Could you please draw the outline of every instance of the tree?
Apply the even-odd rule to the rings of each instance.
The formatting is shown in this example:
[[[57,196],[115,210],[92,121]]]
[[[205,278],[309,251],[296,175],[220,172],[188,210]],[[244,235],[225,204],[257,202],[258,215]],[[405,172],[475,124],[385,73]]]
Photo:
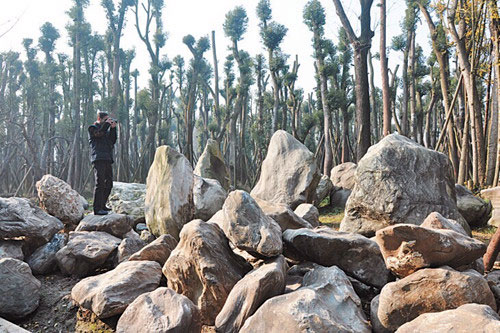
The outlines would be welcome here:
[[[382,83],[383,105],[383,136],[389,135],[391,132],[391,104],[389,83],[388,72],[388,59],[386,53],[386,0],[381,0],[380,3],[380,57],[381,75]]]

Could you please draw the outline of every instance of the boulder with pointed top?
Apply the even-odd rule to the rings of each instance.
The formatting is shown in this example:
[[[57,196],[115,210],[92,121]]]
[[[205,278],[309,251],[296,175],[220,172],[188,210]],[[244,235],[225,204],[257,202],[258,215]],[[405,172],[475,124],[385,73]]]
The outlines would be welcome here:
[[[230,184],[229,170],[225,164],[223,155],[220,150],[217,140],[209,139],[202,154],[199,159],[195,168],[194,174],[204,178],[214,179],[218,180],[220,184],[226,191],[229,190]]]

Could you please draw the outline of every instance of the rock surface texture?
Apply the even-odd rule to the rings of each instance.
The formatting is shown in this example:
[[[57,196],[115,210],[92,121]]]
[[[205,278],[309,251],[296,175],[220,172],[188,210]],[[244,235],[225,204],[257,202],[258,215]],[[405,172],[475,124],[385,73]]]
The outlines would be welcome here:
[[[104,215],[104,216],[91,214],[87,215],[78,225],[75,231],[102,231],[112,235],[119,238],[123,238],[125,234],[132,230],[133,224],[133,220],[127,215],[111,213],[112,214]]]
[[[307,221],[299,216],[293,211],[285,204],[273,203],[259,199],[255,200],[264,213],[266,215],[271,218],[278,223],[282,231],[289,229],[308,228],[312,228],[312,224]]]
[[[113,212],[130,216],[134,220],[134,224],[145,222],[145,215],[144,211],[146,191],[146,184],[135,183],[113,182],[113,188],[109,200],[109,204],[113,211]]]
[[[315,227],[319,225],[319,212],[317,208],[314,205],[310,204],[301,204],[295,209],[294,213],[301,218],[305,220]]]
[[[171,253],[178,243],[172,236],[168,235],[162,235],[149,244],[144,247],[139,251],[135,253],[130,256],[129,261],[136,261],[141,260],[154,261],[158,262],[162,267],[169,257]]]
[[[23,261],[24,259],[24,255],[22,249],[23,242],[19,240],[1,240],[0,238],[0,259],[5,258],[12,258],[17,259]]]
[[[229,190],[230,185],[230,181],[229,170],[225,164],[223,156],[219,148],[219,145],[217,141],[209,139],[205,147],[204,151],[200,157],[195,168],[194,173],[199,176],[205,178],[214,179],[218,180],[221,185],[226,191]]]
[[[479,197],[475,196],[470,190],[465,187],[461,185],[456,184],[455,186],[457,199],[457,206],[460,213],[465,219],[468,223],[470,227],[480,227],[486,225],[492,210],[492,206],[491,203],[485,201]]]
[[[261,173],[258,182],[251,192],[253,197],[276,203],[284,203],[294,209],[301,203],[312,203],[314,199],[317,185],[321,177],[317,167],[314,155],[301,143],[288,133],[282,130],[279,130],[275,132],[270,141],[266,157],[262,164]]]
[[[153,235],[157,237],[163,234],[169,234],[178,239],[179,233],[183,226],[191,220],[194,214],[193,193],[194,176],[192,168],[188,160],[181,154],[175,150],[167,146],[162,146],[157,148],[154,160],[149,170],[146,185],[145,212],[147,226]]]
[[[251,268],[242,258],[233,253],[223,232],[216,224],[207,223],[197,219],[184,226],[180,234],[180,240],[178,245],[173,251],[163,267],[163,272],[168,282],[168,287],[189,298],[200,309],[202,316],[202,323],[208,325],[214,325],[215,319],[222,308],[232,288]]]
[[[214,214],[221,209],[227,196],[225,189],[220,184],[216,179],[207,179],[194,175],[193,199],[195,212],[193,216],[197,219],[201,219],[205,221],[209,220]]]
[[[488,221],[488,225],[497,226],[495,227],[500,227],[500,186],[496,187],[482,190],[481,192],[481,196],[486,199],[490,200],[493,209],[490,220]]]
[[[455,183],[451,163],[444,154],[423,147],[403,136],[396,134],[391,134],[382,139],[379,143],[371,147],[358,164],[355,175],[355,185],[346,205],[345,216],[340,226],[340,231],[355,232],[371,237],[378,230],[390,225],[401,223],[420,225],[431,212],[438,212],[447,218],[457,220],[470,235],[470,228],[459,212],[456,203]]]
[[[332,206],[344,208],[349,197],[354,187],[355,173],[357,166],[355,163],[350,162],[346,162],[338,165],[331,170],[330,178],[333,186],[330,201]]]
[[[33,273],[38,275],[43,274],[47,274],[52,272],[56,270],[57,266],[56,253],[65,246],[66,242],[66,238],[65,234],[59,233],[54,235],[50,242],[43,245],[37,249],[35,251],[28,259],[27,262],[31,269]]]
[[[329,177],[325,175],[321,175],[321,177],[316,188],[315,198],[314,200],[314,204],[318,206],[331,192],[333,188],[333,185]]]

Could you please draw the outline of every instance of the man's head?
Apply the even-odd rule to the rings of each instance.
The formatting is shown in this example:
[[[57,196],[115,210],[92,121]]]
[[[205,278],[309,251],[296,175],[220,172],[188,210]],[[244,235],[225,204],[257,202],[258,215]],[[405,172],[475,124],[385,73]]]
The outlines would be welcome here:
[[[108,113],[104,111],[98,111],[97,114],[97,121],[102,124],[106,121],[109,117]]]

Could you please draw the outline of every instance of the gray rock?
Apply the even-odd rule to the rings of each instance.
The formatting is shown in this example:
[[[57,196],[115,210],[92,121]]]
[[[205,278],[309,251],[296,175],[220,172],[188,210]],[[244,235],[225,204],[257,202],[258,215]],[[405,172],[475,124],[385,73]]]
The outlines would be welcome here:
[[[222,231],[216,224],[204,222],[200,220],[194,220],[184,226],[180,234],[180,240],[163,267],[163,272],[168,282],[168,287],[189,298],[200,309],[202,317],[202,323],[206,325],[214,325],[215,319],[222,308],[232,288],[251,268],[243,259],[232,252],[227,239]]]
[[[20,237],[25,237],[34,239],[38,241],[49,242],[52,236],[64,227],[62,222],[56,218],[48,214],[40,208],[30,203],[28,199],[12,197],[10,198],[0,198],[0,238],[6,239]]]
[[[455,185],[457,200],[457,206],[460,213],[465,219],[468,223],[470,227],[480,227],[486,225],[491,213],[492,209],[491,203],[485,201],[479,197],[474,196],[474,194],[468,189],[461,185],[457,184]]]
[[[86,276],[104,264],[110,255],[119,245],[121,241],[120,239],[101,231],[76,231],[70,233],[68,243],[60,250],[56,254],[57,263],[62,273],[68,275],[73,275],[81,277]]]
[[[194,180],[193,195],[194,207],[195,211],[194,216],[197,219],[201,219],[205,221],[209,220],[215,213],[221,209],[227,196],[227,193],[217,180],[213,179],[203,178],[195,175]]]
[[[50,242],[36,249],[34,253],[28,258],[27,262],[31,269],[34,274],[39,275],[51,273],[57,269],[56,253],[65,246],[66,242],[66,238],[65,234],[58,233],[54,235]]]
[[[314,203],[318,207],[322,201],[330,194],[333,188],[333,185],[329,177],[325,175],[322,175],[320,179],[316,188]]]
[[[274,297],[266,301],[245,323],[240,333],[259,332],[285,332],[289,333],[310,332],[371,332],[369,324],[361,308],[361,302],[344,272],[335,266],[327,267],[317,267],[305,275],[302,287],[290,293]]]
[[[116,213],[130,216],[133,220],[135,224],[145,222],[145,215],[144,210],[145,204],[146,188],[146,184],[117,182],[113,182],[113,188],[109,198],[109,204],[113,211]]]
[[[24,255],[22,250],[23,242],[19,240],[1,240],[0,238],[0,259],[5,258],[12,258],[17,259],[23,261],[24,259]]]
[[[24,317],[35,311],[39,304],[40,298],[40,291],[41,283],[33,276],[28,264],[19,260],[11,258],[0,259],[0,316],[9,319],[19,319]]]
[[[146,223],[138,223],[135,227],[136,232],[140,233],[144,230],[148,230],[147,227]]]
[[[314,155],[301,143],[288,133],[282,130],[279,130],[275,132],[270,141],[266,157],[262,164],[260,178],[251,193],[252,197],[276,203],[284,203],[294,209],[301,203],[312,203],[316,193],[316,187],[321,177],[317,167]]]
[[[77,283],[73,288],[71,292],[72,299],[84,308],[90,310],[100,318],[108,318],[120,314],[141,294],[152,291],[158,287],[161,277],[161,267],[158,263],[151,261],[128,261],[122,263],[111,271],[99,275],[86,278]]]
[[[182,154],[167,146],[162,146],[157,148],[154,160],[149,170],[146,185],[145,212],[147,226],[151,233],[157,237],[163,234],[171,234],[174,238],[179,239],[179,233],[185,224],[192,220],[194,212],[193,193],[194,177],[192,168],[189,162]]]
[[[217,141],[209,139],[202,154],[199,159],[195,168],[194,174],[200,176],[204,178],[214,179],[218,180],[221,185],[226,191],[229,190],[230,185],[230,181],[229,170],[225,164],[223,156],[219,148],[219,145]]]
[[[285,280],[287,265],[284,257],[280,256],[275,259],[270,260],[258,268],[254,269],[242,278],[233,288],[229,294],[224,306],[216,318],[215,325],[217,332],[234,333],[238,333],[248,317],[254,314],[255,312],[266,300],[283,293],[285,288]]]
[[[5,333],[30,333],[30,332],[6,320],[2,318],[0,318],[0,332]]]
[[[146,242],[144,242],[136,232],[132,230],[127,233],[122,241],[118,247],[117,258],[118,263],[128,260],[133,254],[139,251],[146,246]]]
[[[312,225],[307,221],[299,216],[285,204],[273,203],[259,199],[258,198],[255,200],[264,213],[266,215],[271,218],[278,223],[282,231],[289,229],[308,228],[312,228]]]
[[[331,192],[330,201],[331,206],[336,207],[345,208],[346,203],[354,187],[355,179],[355,173],[357,166],[355,163],[350,162],[346,162],[338,165],[331,170],[330,178],[333,184],[333,188]]]
[[[228,238],[235,246],[252,254],[254,253],[266,257],[271,257],[279,255],[282,251],[281,228],[276,222],[265,214],[254,199],[246,191],[236,190],[229,194],[223,206],[224,217],[223,224],[223,231]]]
[[[121,214],[112,213],[107,215],[95,215],[91,214],[86,216],[78,225],[75,231],[102,231],[112,235],[119,238],[123,238],[125,234],[132,230],[133,224],[133,220],[129,216]]]
[[[447,218],[457,220],[470,235],[470,228],[459,212],[456,203],[455,185],[452,167],[448,157],[441,153],[423,147],[403,136],[396,134],[392,134],[385,137],[378,143],[370,148],[363,158],[359,161],[355,174],[355,185],[346,205],[345,215],[340,226],[340,231],[355,232],[371,237],[376,231],[390,225],[405,223],[420,225],[431,212],[438,212]]]
[[[133,254],[129,259],[130,261],[141,260],[156,261],[162,266],[164,265],[171,253],[178,243],[172,236],[168,235],[162,235],[139,251]]]
[[[486,275],[486,279],[495,298],[496,302],[496,304],[500,306],[500,270],[494,270]]]
[[[294,213],[308,222],[313,226],[315,227],[319,225],[319,212],[317,208],[314,205],[310,204],[301,204],[295,209]]]
[[[150,292],[144,293],[135,299],[127,308],[120,318],[117,325],[116,333],[162,332],[197,333],[201,332],[200,316],[198,308],[186,297],[178,294],[171,289],[162,287]]]
[[[149,230],[143,230],[142,232],[141,230],[140,238],[147,243],[149,243],[153,242],[156,238],[155,236],[151,234]]]
[[[320,227],[312,230],[308,229],[287,230],[283,234],[283,239],[285,247],[284,253],[287,258],[291,258],[297,260],[314,262],[324,266],[331,266],[336,265],[349,275],[369,285],[380,288],[388,282],[391,277],[390,273],[386,267],[384,261],[377,244],[373,241],[363,236],[358,234],[339,232],[333,230],[327,227]]]

